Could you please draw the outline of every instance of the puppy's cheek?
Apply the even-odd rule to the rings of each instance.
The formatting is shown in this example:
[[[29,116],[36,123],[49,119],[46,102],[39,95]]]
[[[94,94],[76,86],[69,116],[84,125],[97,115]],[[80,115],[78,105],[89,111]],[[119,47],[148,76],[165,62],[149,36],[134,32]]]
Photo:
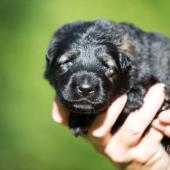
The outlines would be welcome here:
[[[73,93],[72,89],[71,89],[69,84],[67,84],[69,83],[64,81],[62,82],[61,82],[59,87],[58,88],[58,95],[59,95],[64,98],[68,98],[72,97],[72,93]]]

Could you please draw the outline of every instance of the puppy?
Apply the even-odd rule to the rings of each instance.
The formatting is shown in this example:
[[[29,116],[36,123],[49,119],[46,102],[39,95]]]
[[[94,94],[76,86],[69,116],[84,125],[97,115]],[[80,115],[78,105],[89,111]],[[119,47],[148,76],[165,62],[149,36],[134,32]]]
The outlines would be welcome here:
[[[143,103],[144,96],[149,87],[158,82],[166,83],[166,100],[160,111],[169,108],[170,104],[169,91],[170,93],[170,40],[160,34],[156,33],[145,32],[138,28],[128,23],[116,23],[105,20],[95,20],[97,21],[85,22],[77,22],[65,25],[57,31],[54,35],[46,55],[46,59],[47,63],[46,67],[45,76],[49,81],[56,91],[57,100],[69,111],[69,126],[76,137],[85,133],[86,133],[88,128],[98,114],[102,114],[110,105],[115,99],[124,93],[127,93],[128,99],[124,109],[121,114],[116,123],[113,127],[113,131],[119,127],[124,121],[129,113],[134,110],[139,108]]]

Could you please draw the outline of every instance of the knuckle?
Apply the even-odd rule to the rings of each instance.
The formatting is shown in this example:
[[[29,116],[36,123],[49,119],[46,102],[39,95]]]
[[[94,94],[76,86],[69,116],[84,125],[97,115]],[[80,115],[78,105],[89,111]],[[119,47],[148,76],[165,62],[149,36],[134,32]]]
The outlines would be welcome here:
[[[127,157],[126,159],[126,154],[122,154],[122,152],[118,151],[118,150],[114,152],[115,151],[111,151],[107,149],[105,149],[104,152],[104,154],[108,157],[115,163],[119,164],[128,162]]]
[[[141,150],[134,150],[136,151],[132,153],[133,160],[139,164],[145,164],[150,160],[151,156],[151,154],[149,152]]]
[[[136,155],[134,160],[138,163],[143,164],[145,164],[148,160],[147,156],[142,154],[137,154],[139,155]]]
[[[125,163],[126,162],[125,158],[121,155],[115,154],[117,155],[112,155],[110,156],[109,154],[110,159],[111,158],[113,162],[118,164]]]
[[[123,158],[119,156],[115,156],[117,157],[113,157],[113,161],[118,164],[121,164],[126,162],[127,161]]]
[[[131,126],[128,126],[126,130],[128,135],[132,137],[132,136],[139,137],[143,134],[142,133],[139,127],[130,125]]]
[[[135,126],[133,128],[131,124],[130,126],[125,127],[125,131],[124,129],[123,133],[121,133],[121,137],[123,142],[126,146],[131,147],[137,144],[142,135],[142,131],[139,127]]]

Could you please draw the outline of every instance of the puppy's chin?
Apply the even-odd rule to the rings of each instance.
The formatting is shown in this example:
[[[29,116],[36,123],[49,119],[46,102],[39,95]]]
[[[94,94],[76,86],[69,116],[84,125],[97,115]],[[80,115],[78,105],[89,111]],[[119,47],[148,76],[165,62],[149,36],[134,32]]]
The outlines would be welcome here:
[[[89,104],[85,103],[87,104],[83,103],[74,103],[72,106],[71,111],[72,109],[72,112],[79,114],[96,114],[96,112],[95,107],[91,104]]]
[[[65,105],[66,104],[62,104],[71,112],[78,114],[99,114],[105,111],[109,106],[105,104],[95,105],[89,103],[85,103],[76,102],[72,103],[68,103]]]

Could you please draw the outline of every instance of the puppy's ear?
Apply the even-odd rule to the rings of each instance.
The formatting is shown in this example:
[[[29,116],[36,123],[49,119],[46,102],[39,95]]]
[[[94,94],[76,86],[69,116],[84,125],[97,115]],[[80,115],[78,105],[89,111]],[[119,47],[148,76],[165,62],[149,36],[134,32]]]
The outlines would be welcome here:
[[[53,58],[53,55],[52,57],[50,49],[48,49],[46,55],[46,59],[47,63],[51,63]]]
[[[44,73],[44,77],[49,80],[52,85],[53,76],[54,68],[53,70],[52,64],[55,58],[57,51],[57,47],[56,42],[54,39],[50,44],[48,51],[47,49],[46,58],[46,69]]]
[[[46,56],[46,60],[48,64],[51,64],[55,56],[56,50],[57,52],[57,47],[56,42],[54,39],[50,44],[49,49],[47,51]]]
[[[118,52],[118,66],[122,74],[123,73],[129,73],[127,72],[131,69],[132,65],[132,62],[130,58],[129,58],[127,54],[126,56],[126,54],[122,52]]]

